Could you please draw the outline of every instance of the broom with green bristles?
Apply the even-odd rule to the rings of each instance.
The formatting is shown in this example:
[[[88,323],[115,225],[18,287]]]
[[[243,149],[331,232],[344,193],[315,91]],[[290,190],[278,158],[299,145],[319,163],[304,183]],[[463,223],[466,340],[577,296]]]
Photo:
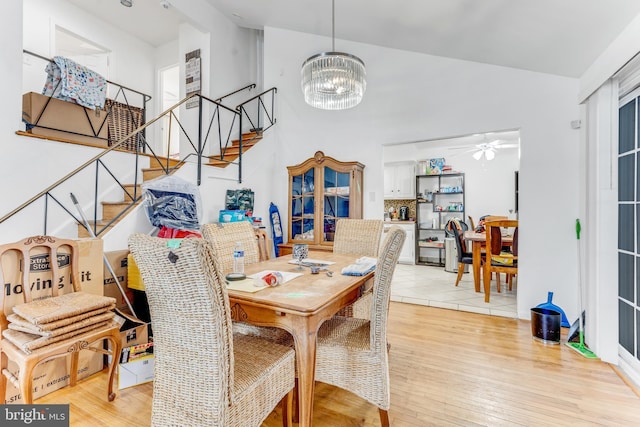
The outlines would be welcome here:
[[[576,219],[576,231],[578,255],[578,286],[579,302],[580,312],[579,310],[578,328],[579,342],[571,342],[567,341],[565,344],[583,356],[590,359],[596,359],[599,357],[593,352],[587,348],[584,342],[584,318],[582,315],[583,310],[582,301],[582,290],[581,267],[580,237],[581,227],[579,219]]]

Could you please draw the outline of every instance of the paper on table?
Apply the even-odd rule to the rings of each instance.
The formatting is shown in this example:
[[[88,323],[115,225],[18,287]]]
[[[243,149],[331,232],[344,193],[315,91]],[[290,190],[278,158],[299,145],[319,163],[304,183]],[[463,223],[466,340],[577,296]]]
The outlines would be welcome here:
[[[304,275],[301,273],[297,273],[281,271],[276,271],[281,274],[283,278],[282,283],[286,283],[291,280],[295,279],[295,278]],[[255,278],[259,279],[267,274],[277,272],[274,270],[266,270],[250,275],[249,278]]]
[[[249,292],[253,293],[263,289],[267,287],[266,285],[260,286],[255,286],[256,281],[253,277],[249,277],[242,280],[231,281],[227,281],[227,289]]]
[[[311,267],[311,266],[318,267],[328,266],[336,263],[332,261],[319,260],[307,258],[302,261],[302,265],[304,266]],[[298,264],[298,260],[293,259],[293,260],[288,261],[288,263],[293,264]]]
[[[227,281],[227,289],[255,293],[269,286],[262,284],[260,278],[268,274],[276,271],[274,270],[267,270],[247,276],[246,279],[234,281]],[[281,283],[285,283],[296,278],[303,275],[300,273],[284,272],[280,271],[283,279]]]

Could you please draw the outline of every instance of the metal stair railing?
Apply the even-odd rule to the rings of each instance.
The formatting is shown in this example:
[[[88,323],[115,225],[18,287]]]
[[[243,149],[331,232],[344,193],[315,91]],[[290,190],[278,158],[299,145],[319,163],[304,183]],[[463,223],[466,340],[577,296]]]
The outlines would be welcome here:
[[[273,88],[254,97],[233,109],[223,105],[220,101],[229,95],[214,100],[196,93],[185,98],[156,117],[120,139],[117,143],[90,159],[1,218],[0,225],[29,208],[43,209],[43,221],[39,230],[29,231],[33,234],[48,234],[53,224],[58,227],[56,234],[62,236],[69,234],[74,237],[70,229],[65,233],[65,227],[76,227],[83,222],[73,213],[74,207],[69,197],[70,189],[78,196],[77,187],[86,188],[90,169],[94,167],[91,180],[93,184],[90,203],[93,213],[91,222],[94,234],[99,237],[133,208],[143,197],[138,187],[142,182],[141,157],[145,156],[156,163],[163,174],[170,174],[185,163],[197,163],[196,183],[201,184],[203,161],[215,156],[204,155],[211,138],[217,136],[221,159],[225,150],[232,143],[231,136],[237,132],[240,136],[240,146],[242,146],[242,116],[246,115],[248,124],[259,126],[262,121],[256,114],[267,117],[268,128],[274,124],[273,109],[274,103],[272,98],[270,112],[264,105],[263,97],[268,93],[275,94],[277,90]],[[109,220],[103,221],[98,208],[104,200],[125,193],[122,211]],[[164,146],[160,151],[147,142],[147,135],[163,135]],[[182,142],[179,158],[172,158],[170,150],[175,136]],[[186,107],[187,102],[197,97],[197,121],[194,116]],[[135,138],[137,148],[134,153],[121,148],[130,138]],[[243,106],[256,101],[263,106],[251,115]],[[238,181],[241,182],[242,172],[241,150],[237,162],[230,162],[238,165]],[[232,93],[253,89],[256,85],[250,85]],[[118,170],[125,170],[131,176],[119,176]],[[115,156],[125,156],[127,165]],[[174,136],[173,127],[178,127],[178,135]],[[83,208],[89,212],[85,199]],[[133,190],[127,189],[126,185],[133,185]]]

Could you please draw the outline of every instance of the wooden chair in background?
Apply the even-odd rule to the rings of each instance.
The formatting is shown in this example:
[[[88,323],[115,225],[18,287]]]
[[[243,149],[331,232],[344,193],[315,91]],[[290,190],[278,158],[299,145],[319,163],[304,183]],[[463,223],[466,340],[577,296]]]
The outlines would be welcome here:
[[[506,273],[509,282],[509,276],[513,276],[517,275],[517,264],[518,260],[517,255],[517,249],[515,253],[507,253],[503,251],[502,236],[502,228],[509,228],[513,229],[513,241],[512,246],[517,248],[518,220],[501,219],[503,220],[485,221],[486,237],[486,258],[483,267],[483,274],[485,297],[485,302],[489,302],[490,298],[490,286],[492,273],[496,273],[496,277],[497,291],[500,292],[500,282],[499,273]]]
[[[79,253],[77,242],[50,236],[35,236],[13,243],[0,246],[0,279],[2,284],[12,284],[12,289],[23,288],[22,293],[7,295],[3,291],[0,296],[0,332],[4,333],[0,341],[0,401],[5,402],[7,379],[20,390],[24,404],[31,404],[33,400],[33,371],[38,364],[56,358],[71,357],[69,376],[70,387],[77,384],[80,351],[93,351],[111,356],[107,388],[107,397],[110,402],[116,397],[113,387],[116,367],[120,358],[121,340],[119,329],[120,325],[114,322],[110,309],[115,308],[115,299],[81,292],[81,283],[79,271]],[[11,342],[3,336],[5,332],[17,332],[11,329],[7,331],[9,323],[7,315],[15,305],[29,303],[28,308],[33,312],[42,311],[42,300],[62,296],[66,297],[55,301],[70,303],[64,310],[58,310],[57,314],[65,312],[70,315],[61,319],[74,323],[58,328],[57,332],[64,330],[64,334],[52,336],[42,336],[31,334],[20,334]],[[86,307],[100,305],[99,319],[88,315],[91,311]],[[110,351],[91,344],[106,340],[110,343]],[[8,364],[12,360],[18,367],[17,377],[9,371]],[[32,289],[29,285],[36,282],[35,274],[43,286]],[[39,265],[42,269],[31,268],[34,259],[43,260]],[[50,272],[49,277],[41,277],[43,272]],[[38,346],[49,341],[46,345],[36,348],[36,338]],[[22,341],[21,347],[14,343],[18,340]],[[55,286],[45,286],[48,280]],[[74,292],[72,299],[66,296]],[[48,330],[46,335],[51,335],[52,331]],[[69,337],[57,341],[62,336]],[[64,284],[61,290],[58,284]]]
[[[475,223],[474,219],[470,216],[468,216],[470,226],[472,231],[475,231],[476,226]]]
[[[257,240],[259,253],[259,261],[265,261],[270,259],[270,251],[269,247],[270,240],[267,233],[264,229],[253,229]]]
[[[181,425],[226,426],[259,426],[281,401],[283,408],[283,425],[291,425],[292,392],[295,381],[295,354],[293,349],[255,336],[233,333],[229,303],[220,258],[211,243],[203,239],[184,239],[177,248],[167,246],[167,241],[142,234],[136,234],[129,237],[129,247],[145,284],[154,331],[155,376],[153,385],[152,426]]]

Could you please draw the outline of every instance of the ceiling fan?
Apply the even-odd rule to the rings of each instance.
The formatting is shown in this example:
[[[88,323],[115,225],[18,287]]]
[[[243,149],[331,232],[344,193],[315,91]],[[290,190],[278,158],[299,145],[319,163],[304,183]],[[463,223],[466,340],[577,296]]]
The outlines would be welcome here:
[[[451,147],[450,149],[463,149],[467,148],[466,152],[473,152],[472,157],[477,160],[481,160],[483,156],[487,160],[491,160],[495,158],[496,152],[501,149],[508,148],[515,148],[519,147],[519,144],[513,143],[507,140],[496,139],[496,140],[471,145],[455,147]]]

